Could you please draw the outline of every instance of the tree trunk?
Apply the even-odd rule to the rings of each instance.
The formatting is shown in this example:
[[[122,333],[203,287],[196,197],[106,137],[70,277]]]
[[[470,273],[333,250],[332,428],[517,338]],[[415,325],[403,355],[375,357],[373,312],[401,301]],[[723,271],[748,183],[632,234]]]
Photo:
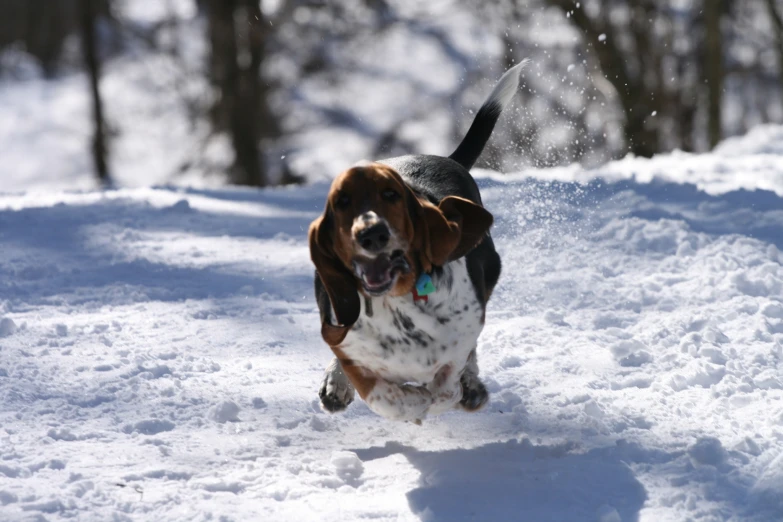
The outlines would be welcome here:
[[[100,89],[100,61],[98,55],[95,31],[95,24],[97,17],[99,0],[82,0],[81,4],[82,36],[82,43],[84,58],[88,73],[92,98],[94,129],[92,148],[93,157],[96,173],[101,184],[105,185],[109,183],[109,176],[107,160],[107,154],[106,137],[103,104]]]
[[[261,83],[261,66],[263,62],[267,28],[257,0],[208,0],[209,33],[212,50],[210,61],[211,78],[218,95],[212,110],[212,120],[215,128],[229,132],[235,155],[234,164],[230,170],[230,182],[243,185],[264,186],[268,183],[262,154],[259,146],[261,138],[272,133],[267,127],[274,126],[274,119],[266,104],[266,94]]]
[[[775,35],[778,58],[778,67],[779,81],[781,89],[781,101],[783,101],[783,16],[778,10],[775,4],[775,0],[766,0],[768,13],[772,24]]]
[[[722,2],[715,0],[704,0],[703,7],[705,18],[705,77],[708,93],[708,137],[710,148],[714,148],[720,141],[722,136],[722,98],[724,74],[721,26],[722,8]]]
[[[219,130],[228,130],[229,124],[227,115],[229,114],[228,105],[231,98],[231,94],[238,75],[237,54],[234,15],[234,0],[208,0],[208,26],[210,46],[209,67],[210,79],[216,94],[216,98],[211,109],[211,118],[214,127]]]

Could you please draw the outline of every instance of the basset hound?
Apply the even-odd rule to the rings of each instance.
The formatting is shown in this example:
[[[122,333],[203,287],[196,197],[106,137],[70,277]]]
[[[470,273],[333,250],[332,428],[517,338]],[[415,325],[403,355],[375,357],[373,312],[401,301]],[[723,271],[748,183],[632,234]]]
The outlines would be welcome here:
[[[501,263],[489,232],[494,216],[482,206],[479,190],[469,171],[481,153],[501,113],[516,93],[523,63],[506,72],[478,112],[466,136],[451,156],[411,155],[358,165],[340,174],[332,183],[323,214],[309,226],[310,254],[316,268],[315,293],[321,317],[323,339],[336,355],[327,369],[319,391],[322,408],[333,413],[344,409],[353,401],[356,390],[373,412],[386,418],[420,423],[428,415],[435,415],[458,406],[468,411],[479,410],[488,400],[488,391],[480,379],[476,353],[477,340],[484,324],[487,303],[500,275]]]

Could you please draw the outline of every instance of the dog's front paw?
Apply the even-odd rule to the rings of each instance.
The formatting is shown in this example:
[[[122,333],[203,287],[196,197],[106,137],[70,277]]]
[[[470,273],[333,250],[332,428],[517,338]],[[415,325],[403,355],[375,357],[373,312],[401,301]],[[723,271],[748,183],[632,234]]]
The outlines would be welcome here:
[[[477,411],[485,405],[489,398],[489,394],[485,386],[477,376],[466,373],[461,376],[462,398],[459,403],[461,407],[467,411]]]
[[[343,410],[354,401],[355,390],[349,381],[340,372],[337,376],[328,372],[323,381],[319,390],[319,394],[321,406],[326,412],[335,413]]]

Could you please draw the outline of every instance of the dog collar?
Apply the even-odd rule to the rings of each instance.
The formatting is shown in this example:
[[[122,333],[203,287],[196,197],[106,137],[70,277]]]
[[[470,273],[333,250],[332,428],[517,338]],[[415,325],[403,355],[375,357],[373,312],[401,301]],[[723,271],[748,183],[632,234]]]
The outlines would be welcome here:
[[[412,291],[414,301],[420,301],[428,302],[428,295],[432,293],[436,290],[435,286],[430,275],[425,273],[423,273],[418,279]]]

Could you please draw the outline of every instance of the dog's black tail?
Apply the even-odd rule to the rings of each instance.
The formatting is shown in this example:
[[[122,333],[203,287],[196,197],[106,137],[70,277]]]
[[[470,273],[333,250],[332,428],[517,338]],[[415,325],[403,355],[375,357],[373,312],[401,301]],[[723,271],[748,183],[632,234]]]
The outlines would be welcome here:
[[[524,59],[521,63],[508,70],[501,78],[489,96],[482,105],[466,135],[457,148],[449,157],[461,165],[467,170],[471,168],[479,157],[491,135],[495,125],[501,113],[510,103],[518,89],[521,70],[530,62]]]

